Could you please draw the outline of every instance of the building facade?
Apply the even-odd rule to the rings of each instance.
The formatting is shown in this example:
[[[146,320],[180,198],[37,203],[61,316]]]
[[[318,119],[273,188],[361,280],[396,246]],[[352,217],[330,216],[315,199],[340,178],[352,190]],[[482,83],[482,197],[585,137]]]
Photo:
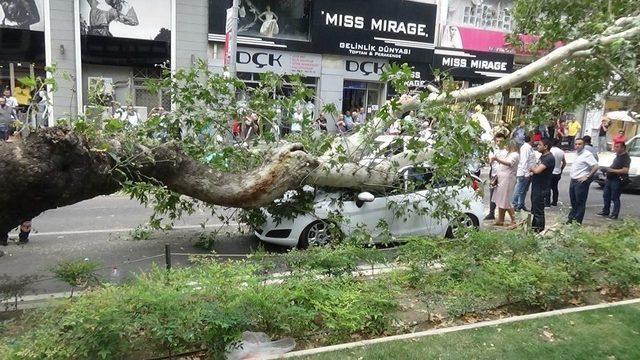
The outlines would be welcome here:
[[[278,0],[242,0],[239,15],[238,51],[235,55],[239,77],[249,85],[257,83],[261,73],[272,71],[283,75],[302,74],[306,85],[314,89],[316,109],[331,103],[340,111],[364,108],[368,114],[373,115],[394,91],[380,77],[389,63],[407,63],[414,67],[413,89],[421,89],[433,79],[434,70],[449,73],[464,86],[475,86],[513,71],[513,54],[498,48],[471,46],[465,29],[497,32],[503,35],[512,27],[506,4],[484,1],[481,6],[470,0]],[[10,88],[26,104],[30,96],[39,96],[19,81],[22,76],[45,76],[48,69],[55,66],[54,76],[58,84],[45,123],[53,125],[54,119],[86,112],[90,104],[116,102],[123,106],[132,104],[143,118],[154,107],[170,107],[168,94],[147,92],[145,80],[160,76],[164,65],[174,69],[194,66],[198,59],[206,59],[211,69],[222,72],[225,64],[226,14],[231,5],[231,0],[17,0],[3,2],[26,8],[14,14],[7,10],[0,13],[0,48],[0,88]],[[456,29],[462,34],[459,39],[453,36]]]
[[[150,94],[144,85],[144,79],[160,77],[162,65],[175,69],[195,65],[195,59],[207,57],[208,0],[127,0],[8,0],[2,2],[0,11],[0,89],[10,89],[19,100],[22,115],[32,97],[44,98],[48,94],[38,94],[32,86],[21,81],[24,76],[39,77],[49,76],[56,79],[57,90],[49,92],[49,105],[42,105],[46,110],[46,116],[38,116],[39,125],[53,125],[56,119],[84,113],[90,100],[104,103],[117,102],[124,106],[131,103],[143,118],[151,108],[160,106],[169,107],[171,102],[166,94]]]

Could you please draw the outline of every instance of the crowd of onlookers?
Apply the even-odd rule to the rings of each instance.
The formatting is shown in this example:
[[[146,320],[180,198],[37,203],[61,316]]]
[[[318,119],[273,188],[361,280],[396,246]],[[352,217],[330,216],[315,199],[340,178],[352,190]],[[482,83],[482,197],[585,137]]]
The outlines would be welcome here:
[[[526,128],[526,124],[522,122],[510,132],[496,131],[492,152],[489,158],[490,169],[490,211],[485,220],[496,220],[495,225],[500,226],[505,225],[505,216],[509,213],[511,227],[516,225],[515,211],[530,211],[524,206],[527,193],[531,188],[531,200],[532,228],[539,232],[545,228],[545,207],[558,206],[559,191],[558,186],[566,166],[565,150],[576,150],[576,156],[571,165],[569,193],[571,208],[566,222],[573,223],[582,223],[585,213],[590,184],[594,181],[600,168],[598,164],[598,152],[606,151],[606,139],[609,123],[607,119],[603,118],[600,126],[598,150],[592,145],[590,136],[579,137],[581,126],[573,117],[567,122],[562,120],[552,123],[556,126],[537,126],[530,130]],[[606,178],[603,195],[603,209],[597,214],[615,220],[619,217],[621,189],[628,178],[628,173],[631,160],[626,148],[624,134],[619,134],[613,138],[613,147],[616,157],[611,166],[602,170]],[[536,151],[540,153],[538,158]]]

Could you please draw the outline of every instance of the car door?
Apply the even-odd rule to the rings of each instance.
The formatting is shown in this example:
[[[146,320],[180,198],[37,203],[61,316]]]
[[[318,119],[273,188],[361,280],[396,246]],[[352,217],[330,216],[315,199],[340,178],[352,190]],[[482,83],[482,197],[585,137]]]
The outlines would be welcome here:
[[[390,219],[388,209],[388,199],[384,196],[376,196],[372,202],[357,202],[355,198],[351,201],[344,201],[342,207],[342,214],[346,219],[341,226],[345,234],[350,234],[361,225],[375,238],[381,235],[382,229],[377,226],[382,219],[388,223]]]
[[[430,181],[430,173],[423,169],[421,170],[410,167],[401,170],[402,184],[402,188],[399,192],[388,197],[388,214],[391,233],[395,236],[401,237],[417,235],[422,235],[430,233],[428,219],[432,209],[428,197],[428,190],[426,190]]]

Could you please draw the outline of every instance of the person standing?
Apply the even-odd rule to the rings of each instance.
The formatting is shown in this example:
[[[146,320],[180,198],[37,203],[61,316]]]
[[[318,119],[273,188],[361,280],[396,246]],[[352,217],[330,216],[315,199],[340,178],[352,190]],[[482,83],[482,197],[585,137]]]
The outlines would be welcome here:
[[[603,117],[601,121],[601,123],[599,127],[598,142],[598,151],[601,152],[605,152],[607,149],[607,134],[609,126],[609,123],[607,118]]]
[[[138,126],[141,122],[140,117],[135,109],[132,105],[128,105],[125,112],[122,115],[121,120],[127,122],[133,126]]]
[[[559,146],[561,141],[557,139],[552,140],[553,147],[549,150],[554,157],[555,163],[554,169],[552,173],[552,177],[550,190],[547,194],[545,198],[545,207],[554,206],[558,206],[559,189],[558,188],[559,181],[561,180],[562,173],[566,165],[565,153]]]
[[[6,100],[6,104],[11,107],[15,110],[19,105],[18,101],[13,95],[12,97],[11,90],[8,88],[6,88],[3,93],[3,96]]]
[[[525,142],[527,142],[525,139],[526,134],[525,121],[521,121],[517,127],[512,130],[511,135],[511,139],[514,139],[518,145],[518,146],[522,146]]]
[[[593,146],[591,136],[586,135],[581,138],[584,142],[584,150],[589,152],[593,155],[597,162],[598,160],[599,162],[598,152]]]
[[[504,158],[507,154],[507,150],[503,147],[503,143],[505,139],[503,134],[498,133],[494,137],[494,147],[489,155],[490,173],[489,171],[490,189],[490,207],[489,214],[483,220],[495,220],[495,214],[496,204],[494,198],[494,192],[497,187],[498,183],[498,174],[500,167],[500,163],[495,159]],[[514,181],[515,179],[515,173],[514,175]],[[510,205],[509,208],[513,208]]]
[[[366,121],[366,112],[364,107],[361,107],[358,113],[358,116],[356,120],[355,121],[359,124],[364,124]]]
[[[624,130],[620,129],[618,132],[618,133],[613,139],[613,143],[626,143],[626,138],[624,134]]]
[[[538,143],[537,150],[542,154],[537,163],[528,169],[531,174],[531,212],[533,217],[531,226],[534,232],[542,232],[545,227],[545,215],[544,198],[549,189],[551,182],[551,176],[556,163],[554,157],[550,152],[551,144],[549,139],[543,139]]]
[[[321,131],[324,132],[328,131],[327,130],[327,120],[324,114],[325,113],[320,113],[318,117],[315,121],[316,128]]]
[[[572,118],[567,126],[567,132],[569,143],[568,145],[570,150],[575,150],[575,140],[576,136],[580,133],[581,127],[580,123],[574,118]]]
[[[344,118],[344,120],[347,131],[351,131],[354,127],[354,123],[353,118],[351,112],[347,110],[345,113]]]
[[[498,164],[497,179],[497,186],[492,195],[492,200],[498,209],[498,218],[495,225],[500,226],[504,225],[505,216],[505,212],[508,212],[511,219],[511,225],[515,225],[516,221],[515,216],[515,212],[510,200],[512,198],[516,183],[516,176],[519,159],[518,147],[516,141],[511,139],[505,151],[491,157],[491,161]]]
[[[0,141],[6,141],[13,132],[13,123],[15,119],[14,115],[14,111],[12,107],[8,106],[4,97],[0,97]]]
[[[568,223],[576,222],[581,224],[584,217],[590,184],[593,177],[598,170],[598,162],[595,158],[592,153],[585,149],[585,142],[583,138],[578,138],[574,141],[577,152],[577,156],[572,165],[570,174],[571,178],[569,190],[571,205],[571,209],[568,215]]]
[[[530,184],[530,177],[529,168],[536,164],[535,154],[532,145],[532,139],[530,135],[525,135],[524,139],[524,143],[520,148],[520,154],[517,172],[517,181],[515,190],[513,195],[512,204],[515,211],[520,211],[522,210],[527,211],[525,204],[526,195]],[[518,139],[514,139],[517,143]]]
[[[558,119],[556,126],[555,137],[560,140],[562,141],[566,135],[566,125],[564,120],[562,119]]]
[[[294,113],[291,125],[291,133],[301,133],[304,120],[304,115],[301,107],[297,107],[296,112]]]
[[[631,162],[631,158],[627,151],[625,142],[618,142],[614,144],[613,150],[616,154],[616,157],[610,167],[605,169],[606,179],[603,193],[604,207],[597,215],[606,216],[613,220],[618,219],[621,205],[620,198],[623,185],[627,179]],[[610,210],[611,202],[613,202],[613,209],[610,214]]]

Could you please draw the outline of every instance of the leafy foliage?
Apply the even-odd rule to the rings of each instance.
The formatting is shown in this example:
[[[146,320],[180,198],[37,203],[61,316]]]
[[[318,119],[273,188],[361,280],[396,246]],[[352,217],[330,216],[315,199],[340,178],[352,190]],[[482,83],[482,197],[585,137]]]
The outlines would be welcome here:
[[[636,99],[640,94],[640,88],[638,58],[640,54],[638,46],[640,39],[636,38],[627,40],[619,40],[608,46],[597,46],[589,56],[565,61],[533,80],[550,90],[550,94],[545,94],[529,115],[536,123],[555,118],[563,111],[571,111],[578,105],[598,103],[602,94],[614,95],[628,93]],[[530,50],[548,50],[562,43],[566,43],[581,38],[589,38],[607,31],[618,20],[626,17],[639,15],[636,0],[586,0],[582,1],[560,0],[545,0],[539,1],[517,0],[514,6],[514,21],[517,25],[514,34],[529,34],[539,36],[538,42]],[[640,25],[637,20],[635,23],[620,25],[619,29]],[[517,44],[518,40],[514,37],[513,42]]]
[[[74,289],[78,287],[85,287],[98,284],[98,279],[95,272],[101,264],[90,260],[72,260],[70,261],[61,262],[51,269],[56,278],[70,285],[71,287],[71,296],[73,296]]]

